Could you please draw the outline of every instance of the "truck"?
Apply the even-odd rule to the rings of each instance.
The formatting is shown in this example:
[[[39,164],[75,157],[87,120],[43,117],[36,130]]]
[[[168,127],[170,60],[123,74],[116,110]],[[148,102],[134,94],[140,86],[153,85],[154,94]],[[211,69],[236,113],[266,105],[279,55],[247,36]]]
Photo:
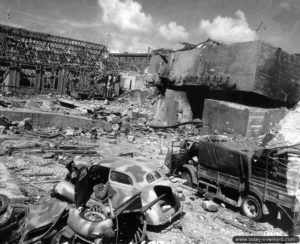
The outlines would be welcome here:
[[[242,214],[253,220],[258,221],[276,209],[278,214],[282,215],[282,213],[291,221],[292,233],[300,233],[300,176],[300,145],[295,145],[268,149],[259,147],[249,140],[242,139],[237,140],[230,136],[218,135],[202,136],[196,140],[187,139],[180,141],[174,141],[165,158],[165,163],[169,169],[169,174],[180,176],[186,180],[185,184],[191,187],[197,188],[198,192],[208,199],[217,199],[241,209]]]

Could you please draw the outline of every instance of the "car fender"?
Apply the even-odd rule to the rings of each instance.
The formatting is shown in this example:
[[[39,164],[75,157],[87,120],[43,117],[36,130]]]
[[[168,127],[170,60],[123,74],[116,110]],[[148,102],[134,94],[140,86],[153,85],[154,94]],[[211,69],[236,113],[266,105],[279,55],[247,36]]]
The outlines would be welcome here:
[[[64,180],[55,185],[53,189],[53,193],[63,197],[72,202],[75,202],[75,186],[71,183],[67,181]]]
[[[196,184],[197,184],[197,168],[196,170],[195,166],[189,164],[185,164],[182,166],[182,170],[180,171],[184,170],[188,171],[191,174],[193,183]]]

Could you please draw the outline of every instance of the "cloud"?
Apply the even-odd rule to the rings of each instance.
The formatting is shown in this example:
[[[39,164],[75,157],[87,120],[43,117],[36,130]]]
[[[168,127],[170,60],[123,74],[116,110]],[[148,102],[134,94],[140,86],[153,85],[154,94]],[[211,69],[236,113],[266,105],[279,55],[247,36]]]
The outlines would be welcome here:
[[[178,40],[182,40],[188,38],[189,34],[183,26],[179,25],[178,26],[176,22],[171,22],[167,25],[161,25],[158,30],[159,30],[160,35],[169,41],[174,40],[174,41]]]
[[[255,31],[250,28],[247,21],[244,13],[240,9],[234,14],[238,17],[236,18],[217,16],[213,21],[207,20],[201,20],[200,25],[200,30],[207,34],[208,37],[214,40],[220,41],[225,43],[242,42],[255,40],[257,37]]]
[[[281,2],[283,3],[280,3],[279,8],[277,8],[273,18],[271,19],[273,20],[277,23],[278,23],[282,31],[282,33],[286,33],[290,34],[290,32],[295,33],[299,27],[300,17],[300,11],[299,7],[293,5],[285,2]]]
[[[120,33],[112,33],[108,47],[110,51],[117,52],[126,52],[124,51],[131,52],[140,52],[144,53],[148,51],[148,46],[150,45],[149,40],[150,39],[148,36],[142,37],[139,35],[131,35],[127,33],[122,33],[118,32]]]
[[[101,26],[102,26],[102,24],[98,22],[82,22],[76,21],[69,19],[60,19],[57,21],[61,24],[69,26],[73,28],[97,28]]]
[[[152,26],[152,17],[143,12],[142,11],[142,5],[134,0],[124,0],[126,1],[118,0],[98,0],[98,5],[103,9],[103,14],[102,19],[105,24],[112,24],[118,27],[122,30],[130,30],[144,32],[148,32],[150,27]]]

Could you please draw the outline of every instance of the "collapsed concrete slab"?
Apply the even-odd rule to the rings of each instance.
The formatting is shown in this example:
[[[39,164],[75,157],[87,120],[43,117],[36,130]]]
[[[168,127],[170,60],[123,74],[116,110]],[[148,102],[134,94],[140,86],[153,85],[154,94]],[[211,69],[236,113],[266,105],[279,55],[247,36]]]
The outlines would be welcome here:
[[[287,146],[291,145],[298,144],[300,143],[300,106],[298,103],[297,106],[293,109],[289,111],[288,112],[280,122],[277,126],[273,127],[265,137],[263,143],[269,148],[281,146]]]
[[[64,115],[55,113],[42,112],[22,109],[18,110],[0,109],[0,115],[3,115],[7,117],[12,121],[20,121],[26,118],[31,118],[34,126],[47,127],[67,128],[67,127],[92,129],[91,128],[103,125],[106,122],[94,120],[91,119],[75,116]]]
[[[182,91],[175,91],[170,89],[166,89],[165,96],[159,99],[154,107],[154,115],[156,118],[157,122],[167,126],[174,125],[178,123],[182,123],[184,122],[191,121],[193,118],[193,114],[191,110],[191,108],[186,92]]]
[[[212,132],[216,130],[220,133],[239,134],[243,136],[250,137],[256,137],[265,134],[281,120],[287,112],[287,109],[283,108],[275,109],[265,109],[254,107],[247,106],[235,103],[228,102],[215,100],[211,99],[206,99],[204,105],[204,109],[202,119],[204,124],[211,128]]]

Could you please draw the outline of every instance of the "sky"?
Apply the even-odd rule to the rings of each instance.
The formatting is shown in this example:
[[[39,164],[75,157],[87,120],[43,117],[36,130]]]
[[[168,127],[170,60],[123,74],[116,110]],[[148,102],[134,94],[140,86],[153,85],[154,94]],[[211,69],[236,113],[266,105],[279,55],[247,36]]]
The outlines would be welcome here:
[[[290,53],[300,53],[300,0],[295,0],[0,0],[0,23],[28,29],[107,45],[111,52],[148,52],[148,47],[154,49],[160,48],[179,49],[183,46],[179,42],[186,42],[194,44],[204,41],[209,38],[226,44],[256,40],[263,40]]]

